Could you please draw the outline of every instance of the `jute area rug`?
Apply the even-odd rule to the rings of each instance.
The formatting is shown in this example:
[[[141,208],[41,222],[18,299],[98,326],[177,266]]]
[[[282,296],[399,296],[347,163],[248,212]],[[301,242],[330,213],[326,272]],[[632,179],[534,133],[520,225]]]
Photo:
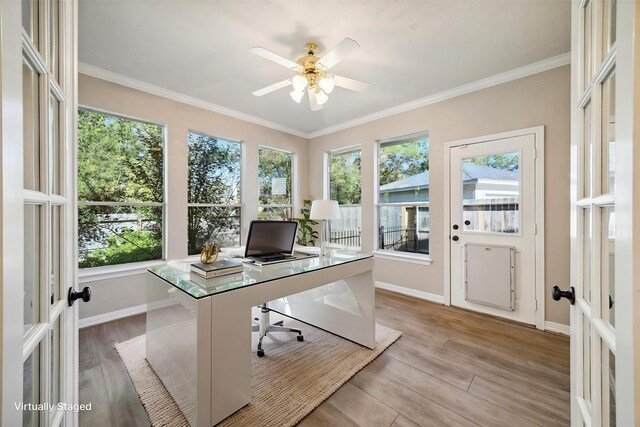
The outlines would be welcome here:
[[[294,426],[359,371],[372,361],[401,336],[401,332],[376,324],[376,347],[372,350],[311,326],[289,321],[287,325],[304,329],[305,341],[288,340],[274,348],[267,347],[267,355],[260,359],[253,351],[251,360],[252,370],[251,403],[221,422],[219,426]],[[145,358],[146,350],[145,334],[115,345],[132,380],[134,386],[153,426],[188,426],[187,421]]]

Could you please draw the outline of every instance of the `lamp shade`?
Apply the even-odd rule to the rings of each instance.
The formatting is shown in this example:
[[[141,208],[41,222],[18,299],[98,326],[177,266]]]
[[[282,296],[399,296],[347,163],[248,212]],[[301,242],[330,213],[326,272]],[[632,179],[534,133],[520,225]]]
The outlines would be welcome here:
[[[325,220],[338,219],[341,217],[338,202],[334,200],[322,199],[324,200],[314,200],[311,207],[310,214],[310,219]]]

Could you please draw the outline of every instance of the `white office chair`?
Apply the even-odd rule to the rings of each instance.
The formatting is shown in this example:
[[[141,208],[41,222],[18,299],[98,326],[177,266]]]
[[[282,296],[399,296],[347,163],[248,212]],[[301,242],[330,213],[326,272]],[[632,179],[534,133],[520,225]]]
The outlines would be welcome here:
[[[270,324],[270,316],[269,314],[271,310],[268,308],[266,302],[260,306],[261,312],[260,318],[254,318],[254,321],[259,324],[252,325],[252,332],[259,332],[260,336],[257,348],[257,356],[262,357],[266,354],[262,348],[262,339],[270,332],[279,332],[298,333],[297,341],[305,341],[301,329],[284,327],[282,321],[275,322],[274,324]]]

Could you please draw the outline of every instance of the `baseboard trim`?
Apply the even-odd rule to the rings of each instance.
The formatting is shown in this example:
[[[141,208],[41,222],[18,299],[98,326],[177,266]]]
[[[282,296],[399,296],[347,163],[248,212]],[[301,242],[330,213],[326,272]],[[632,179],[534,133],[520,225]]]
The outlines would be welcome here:
[[[570,335],[570,326],[568,325],[558,323],[554,322],[545,321],[544,326],[544,330],[565,335]]]
[[[79,329],[81,329],[101,324],[144,313],[147,311],[147,303],[123,309],[105,313],[98,315],[79,319]]]
[[[395,285],[379,281],[375,281],[375,287],[397,293],[409,296],[428,301],[440,304],[444,304],[444,297],[441,295],[420,291],[405,287]]]

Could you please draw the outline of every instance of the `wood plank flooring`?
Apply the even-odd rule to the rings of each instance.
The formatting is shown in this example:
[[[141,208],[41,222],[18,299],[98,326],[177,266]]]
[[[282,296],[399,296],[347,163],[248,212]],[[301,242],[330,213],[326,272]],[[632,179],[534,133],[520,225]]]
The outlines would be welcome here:
[[[451,307],[446,307],[384,291],[376,290],[376,316],[379,323],[403,331],[403,337],[300,422],[299,426],[379,426],[383,427],[450,426],[569,426],[569,342],[568,338]],[[80,331],[80,402],[92,402],[92,412],[80,412],[80,425],[85,426],[147,426],[150,422],[113,345],[145,333],[145,315],[141,315],[85,329]],[[278,343],[286,346],[286,339]]]

